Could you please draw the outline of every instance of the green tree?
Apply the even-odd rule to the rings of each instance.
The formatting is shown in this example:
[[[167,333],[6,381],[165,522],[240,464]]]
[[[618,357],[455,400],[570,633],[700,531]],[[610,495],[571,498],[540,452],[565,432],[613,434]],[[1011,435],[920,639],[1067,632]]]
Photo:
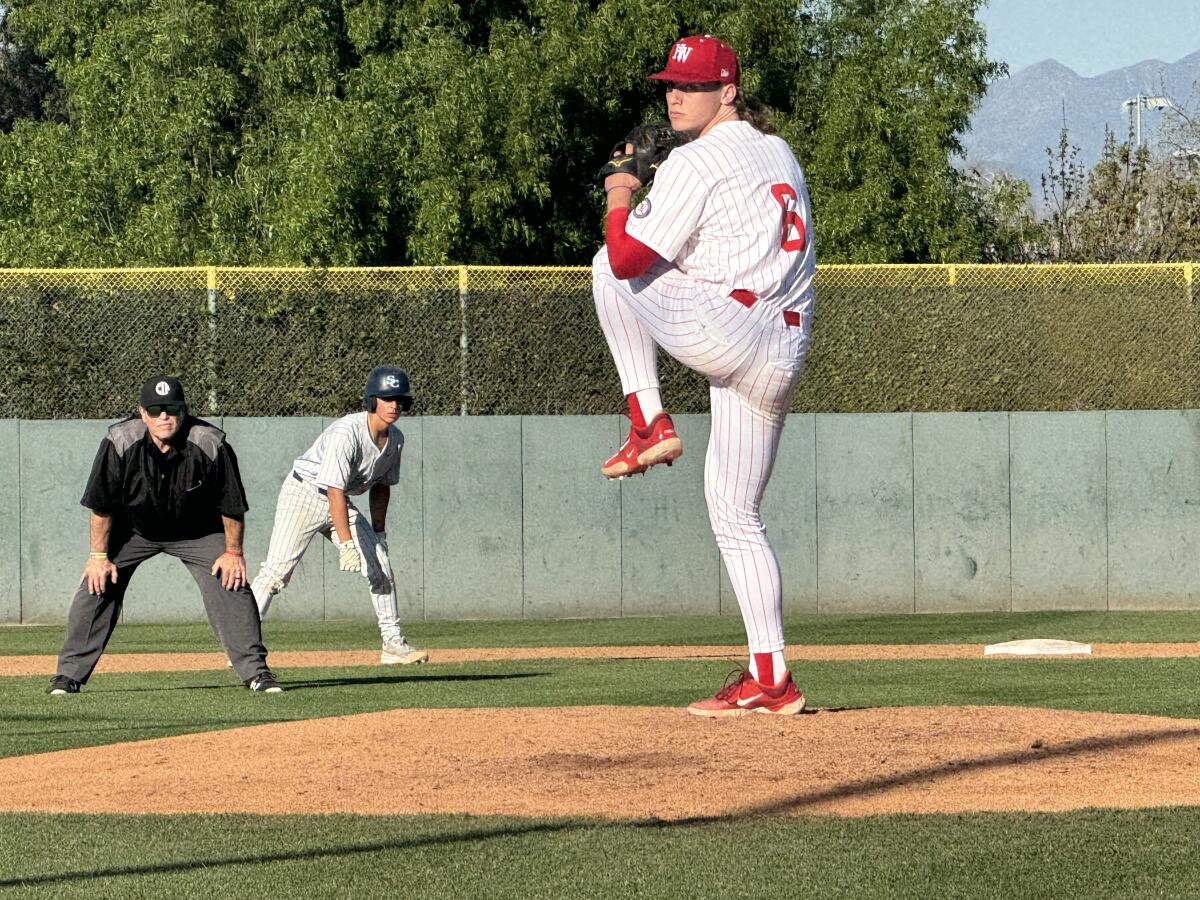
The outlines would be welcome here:
[[[800,126],[809,138],[794,134],[794,142],[808,166],[822,258],[864,262],[915,262],[975,260],[982,251],[971,208],[950,161],[962,152],[960,138],[989,81],[1003,73],[1005,67],[987,60],[984,30],[974,16],[980,4],[969,0],[852,0],[828,4],[818,18],[819,39],[811,60],[818,83],[818,105],[802,110]]]
[[[973,171],[961,175],[961,189],[967,193],[966,203],[974,208],[980,243],[980,262],[1025,263],[1038,261],[1045,244],[1045,226],[1038,221],[1031,202],[1031,190],[1026,182],[1003,173],[986,174]]]
[[[1164,262],[1193,260],[1200,256],[1200,156],[1168,147],[1166,158],[1155,159],[1149,146],[1133,147],[1131,136],[1121,143],[1107,130],[1100,158],[1089,172],[1078,162],[1079,148],[1071,144],[1064,126],[1057,151],[1047,147],[1048,171],[1041,176],[1047,211],[1042,255],[1047,259],[1075,262]],[[1186,110],[1180,110],[1180,121],[1187,121]]]
[[[13,40],[5,23],[4,9],[0,6],[0,133],[9,133],[17,119],[48,119],[62,121],[65,117],[61,87],[43,59],[30,47]]]
[[[13,0],[11,32],[45,59],[65,90],[67,119],[19,122],[0,141],[0,265],[581,263],[588,260],[601,240],[601,200],[593,176],[611,142],[636,122],[663,116],[663,93],[645,78],[681,33],[721,34],[741,51],[745,85],[777,109],[779,127],[810,174],[822,259],[899,261],[977,258],[982,246],[975,210],[949,165],[971,110],[1000,68],[986,60],[976,0],[722,0],[700,4],[685,0],[435,0],[318,0],[301,6],[268,0]]]
[[[1100,159],[1089,173],[1086,201],[1081,212],[1079,234],[1081,256],[1091,262],[1128,262],[1142,260],[1142,206],[1146,199],[1146,175],[1150,160],[1150,150],[1144,145],[1135,149],[1127,142],[1117,145],[1114,133],[1106,128],[1105,139]]]
[[[1064,122],[1057,148],[1046,148],[1048,170],[1041,175],[1041,188],[1046,211],[1047,244],[1045,252],[1046,258],[1058,261],[1076,261],[1081,252],[1079,230],[1081,212],[1086,199],[1086,168],[1079,161],[1080,147],[1070,143],[1069,132]]]
[[[1173,155],[1153,166],[1146,175],[1147,198],[1143,211],[1143,257],[1150,260],[1166,262],[1200,261],[1200,155],[1183,154],[1178,156]]]
[[[1146,178],[1148,199],[1144,209],[1147,253],[1162,261],[1200,261],[1200,82],[1196,83],[1188,100],[1169,109],[1164,129],[1162,158],[1149,171]]]

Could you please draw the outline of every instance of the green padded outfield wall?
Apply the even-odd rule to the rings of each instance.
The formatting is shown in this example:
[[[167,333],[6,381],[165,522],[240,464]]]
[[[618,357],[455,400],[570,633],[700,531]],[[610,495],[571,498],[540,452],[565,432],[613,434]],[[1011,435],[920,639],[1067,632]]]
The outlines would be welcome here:
[[[20,465],[19,422],[15,420],[2,420],[0,424],[0,479],[10,488],[0,493],[0,515],[9,527],[0,530],[0,597],[0,622],[19,622],[21,589],[20,580],[21,563],[20,492],[18,488]]]
[[[1090,610],[1107,608],[1108,592],[1106,414],[1102,412],[1059,413],[1030,412],[1009,414],[1011,493],[1012,611],[1057,610]]]
[[[862,613],[1056,609],[1200,608],[1200,411],[809,414],[790,417],[764,506],[764,520],[782,561],[787,612]],[[401,421],[407,440],[401,481],[393,493],[387,530],[405,620],[737,613],[708,527],[702,475],[709,417],[689,414],[676,420],[686,448],[682,460],[639,478],[607,483],[597,469],[622,439],[622,418],[604,416],[418,417]],[[0,619],[8,623],[62,623],[87,552],[87,514],[78,501],[106,421],[0,421],[0,468],[16,488],[5,500],[10,527],[0,538]],[[255,572],[266,550],[277,491],[292,462],[328,422],[328,418],[227,418],[220,420],[237,452],[251,504],[247,520],[247,562]],[[310,551],[269,615],[282,619],[370,619],[374,616],[361,577],[339,572],[327,541]],[[138,571],[124,609],[126,621],[204,621],[196,586],[180,563],[160,557]]]

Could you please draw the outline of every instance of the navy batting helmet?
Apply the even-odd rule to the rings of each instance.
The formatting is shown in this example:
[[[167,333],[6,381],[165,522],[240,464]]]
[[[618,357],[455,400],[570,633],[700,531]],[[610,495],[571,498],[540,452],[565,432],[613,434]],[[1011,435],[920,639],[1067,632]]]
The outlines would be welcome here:
[[[404,412],[411,408],[413,400],[411,394],[409,378],[403,370],[390,366],[377,366],[367,377],[364,395],[364,409],[373,412],[376,406],[376,398],[391,399],[398,399]]]

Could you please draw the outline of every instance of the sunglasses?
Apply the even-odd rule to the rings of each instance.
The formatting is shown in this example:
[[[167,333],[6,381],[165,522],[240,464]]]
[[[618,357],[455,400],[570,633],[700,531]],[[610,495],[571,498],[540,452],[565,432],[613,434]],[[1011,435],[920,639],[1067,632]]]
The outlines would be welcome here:
[[[389,402],[393,400],[397,402],[400,410],[406,412],[410,409],[413,403],[412,396],[402,395],[394,397],[379,397],[378,399],[384,400]]]
[[[160,414],[164,412],[169,416],[178,416],[185,407],[181,404],[167,404],[163,405],[153,405],[145,407],[146,413],[152,418],[157,418]]]
[[[713,81],[709,82],[697,82],[693,83],[677,82],[667,82],[665,85],[667,91],[678,91],[686,93],[695,93],[716,91],[723,87],[723,83],[718,81]]]

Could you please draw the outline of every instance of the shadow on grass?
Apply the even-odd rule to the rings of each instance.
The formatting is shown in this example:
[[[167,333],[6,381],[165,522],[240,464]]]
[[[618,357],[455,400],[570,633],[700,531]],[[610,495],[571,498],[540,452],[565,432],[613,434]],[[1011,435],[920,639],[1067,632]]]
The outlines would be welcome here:
[[[544,677],[550,674],[546,672],[520,672],[514,673],[480,674],[418,674],[291,680],[284,678],[279,681],[287,693],[311,688],[366,685],[421,683],[478,682]],[[181,684],[144,687],[87,689],[86,694],[110,694],[154,692],[184,690],[191,691],[220,690],[246,690],[241,682],[220,684]]]
[[[231,857],[202,859],[138,866],[131,866],[4,879],[0,880],[0,888],[74,882],[98,878],[155,875],[224,866],[345,858],[361,854],[444,845],[450,846],[501,837],[511,837],[532,834],[549,834],[595,827],[595,823],[571,821],[548,823],[530,823],[526,825],[508,825],[487,829],[479,828],[464,832],[437,834],[424,837],[332,848],[269,853],[247,854]]]
[[[98,878],[137,876],[181,872],[224,866],[341,858],[360,854],[443,845],[453,846],[500,837],[564,833],[601,827],[615,828],[664,829],[734,823],[777,815],[803,813],[807,807],[837,799],[881,793],[895,787],[931,782],[967,771],[980,770],[1070,756],[1079,753],[1123,749],[1154,744],[1158,741],[1200,737],[1200,727],[1181,730],[1150,730],[1112,738],[1087,738],[1059,745],[953,761],[877,778],[866,778],[727,813],[668,820],[654,818],[598,824],[595,820],[569,820],[544,823],[513,824],[409,839],[341,847],[254,854],[52,874],[0,879],[0,888],[74,882]]]
[[[286,680],[282,682],[286,692],[314,688],[356,685],[366,685],[418,683],[482,682],[544,677],[550,674],[546,672],[518,672],[520,673],[433,675],[404,675],[332,678],[301,680],[294,681]]]
[[[253,723],[242,719],[193,721],[176,719],[166,722],[131,725],[126,723],[109,726],[85,727],[58,729],[48,729],[24,732],[19,731],[5,732],[5,737],[33,736],[57,736],[79,734],[89,734],[94,735],[112,732],[124,735],[132,733],[149,732],[158,733],[166,729],[172,731],[181,727],[189,729],[216,729],[241,727]]]

